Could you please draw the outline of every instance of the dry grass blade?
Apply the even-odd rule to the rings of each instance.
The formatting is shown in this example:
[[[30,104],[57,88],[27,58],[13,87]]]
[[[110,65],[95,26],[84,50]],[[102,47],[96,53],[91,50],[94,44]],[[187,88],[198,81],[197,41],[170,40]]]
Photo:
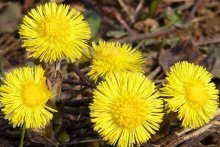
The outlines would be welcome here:
[[[167,147],[174,146],[178,145],[190,139],[192,139],[199,136],[201,134],[202,134],[207,131],[213,126],[217,124],[219,125],[219,121],[216,120],[219,120],[220,113],[220,109],[218,109],[217,113],[214,118],[213,121],[211,121],[207,124],[200,128],[194,131],[193,132],[186,135],[184,135],[170,142],[166,145]],[[217,121],[218,123],[215,122]]]

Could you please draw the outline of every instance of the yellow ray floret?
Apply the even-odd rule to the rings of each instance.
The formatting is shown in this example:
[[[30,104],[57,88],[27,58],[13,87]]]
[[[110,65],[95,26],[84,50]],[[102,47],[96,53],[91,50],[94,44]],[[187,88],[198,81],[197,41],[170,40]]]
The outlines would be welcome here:
[[[96,81],[99,77],[105,77],[114,73],[117,73],[126,71],[139,72],[143,72],[142,68],[143,62],[144,64],[144,59],[141,53],[137,50],[126,44],[121,45],[120,43],[114,42],[108,42],[100,41],[98,45],[97,46],[94,42],[92,46],[94,50],[91,51],[91,53],[93,61],[91,66],[91,70],[88,74],[91,78],[92,79]]]
[[[212,75],[204,68],[200,66],[184,61],[176,64],[170,68],[170,72],[167,73],[166,82],[162,91],[163,96],[168,97],[165,99],[169,108],[173,111],[178,113],[178,117],[182,122],[182,126],[187,127],[193,128],[197,128],[203,125],[209,121],[213,116],[216,112],[218,107],[218,91],[215,86],[215,84],[211,82]]]
[[[25,126],[25,128],[43,128],[54,116],[50,113],[56,111],[51,108],[49,108],[46,104],[49,98],[53,96],[52,92],[49,90],[46,84],[46,78],[44,75],[44,70],[39,66],[35,67],[28,67],[20,68],[16,69],[11,72],[7,73],[3,84],[0,88],[0,101],[4,107],[2,110],[4,112],[5,116],[14,127],[19,126]]]
[[[37,8],[30,11],[24,18],[19,30],[20,36],[23,40],[23,47],[27,48],[30,53],[30,57],[37,58],[41,61],[48,62],[54,62],[61,59],[65,58],[73,62],[78,58],[79,59],[82,55],[82,51],[88,46],[87,41],[90,37],[90,29],[88,23],[83,20],[84,18],[81,13],[74,9],[70,9],[70,7],[66,5],[58,5],[52,2],[51,3],[47,3],[43,5],[37,6]]]
[[[155,134],[155,131],[159,129],[159,124],[161,123],[163,115],[163,104],[162,100],[158,98],[159,94],[156,90],[155,84],[146,77],[140,73],[129,73],[113,74],[107,77],[105,81],[100,83],[97,87],[97,89],[93,91],[93,96],[94,100],[90,107],[91,112],[90,113],[92,122],[94,123],[94,129],[102,136],[104,140],[108,141],[111,145],[115,145],[123,147],[132,146],[135,144],[140,144],[147,141],[151,136],[151,134]]]

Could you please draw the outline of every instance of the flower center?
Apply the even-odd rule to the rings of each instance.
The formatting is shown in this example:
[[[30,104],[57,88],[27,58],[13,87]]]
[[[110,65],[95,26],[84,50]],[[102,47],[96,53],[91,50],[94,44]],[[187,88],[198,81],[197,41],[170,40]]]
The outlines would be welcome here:
[[[41,34],[49,39],[61,39],[67,36],[70,33],[68,33],[70,29],[70,24],[67,18],[60,17],[56,16],[57,17],[52,16],[47,18],[46,17],[45,22],[44,20],[40,26],[40,30]]]
[[[115,102],[113,106],[112,113],[113,119],[116,123],[122,127],[127,128],[134,128],[141,124],[146,120],[147,106],[146,102],[142,98],[133,96],[124,96],[126,97],[121,97],[115,101]]]
[[[117,65],[119,64],[121,59],[121,55],[120,51],[116,49],[113,49],[109,51],[107,50],[99,50],[101,51],[97,53],[100,54],[97,56],[101,59],[98,59],[108,63]]]
[[[40,105],[44,105],[47,101],[48,100],[48,96],[52,95],[50,94],[52,93],[48,90],[45,79],[44,77],[39,83],[33,82],[35,81],[30,81],[26,84],[24,85],[22,93],[22,97],[23,103],[30,107],[35,107]]]
[[[208,93],[206,92],[207,90],[205,89],[205,85],[203,81],[196,79],[192,79],[188,82],[187,83],[185,87],[187,100],[188,99],[192,104],[192,106],[199,107],[204,106],[204,105],[206,102],[208,98]]]

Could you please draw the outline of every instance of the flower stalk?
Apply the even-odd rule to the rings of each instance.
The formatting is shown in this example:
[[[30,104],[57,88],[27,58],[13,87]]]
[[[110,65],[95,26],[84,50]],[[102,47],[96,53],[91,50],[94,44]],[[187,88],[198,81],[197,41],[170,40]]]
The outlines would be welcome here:
[[[23,147],[24,143],[25,131],[26,129],[24,125],[22,128],[22,132],[21,139],[19,147]]]

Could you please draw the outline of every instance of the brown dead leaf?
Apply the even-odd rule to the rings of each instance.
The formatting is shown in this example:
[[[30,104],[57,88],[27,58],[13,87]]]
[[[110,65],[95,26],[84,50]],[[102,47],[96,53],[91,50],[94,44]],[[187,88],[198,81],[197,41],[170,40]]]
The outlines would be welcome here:
[[[60,144],[59,143],[55,141],[57,140],[51,139],[54,138],[54,133],[52,129],[53,129],[51,123],[50,123],[44,128],[46,129],[32,129],[28,130],[27,134],[28,136],[28,140],[26,140],[27,144],[30,143],[30,144],[34,143],[38,143],[48,146],[52,146],[56,147]]]
[[[24,2],[22,10],[24,12],[34,6],[34,4],[35,0],[24,0]]]
[[[7,5],[0,15],[0,33],[9,32],[13,32],[18,29],[20,21],[21,21],[22,16],[21,11],[21,7],[20,3],[16,2],[10,3],[12,2],[8,2]]]
[[[62,74],[60,70],[55,70],[52,68],[48,70],[46,74],[47,76],[47,85],[50,90],[55,94],[57,95],[52,98],[51,97],[51,101],[55,101],[55,102],[60,100],[61,89],[62,83]]]
[[[162,49],[159,56],[159,63],[162,67],[164,71],[167,71],[169,68],[171,66],[178,61],[186,60],[187,61],[197,64],[201,64],[204,60],[204,58],[201,53],[198,49],[190,40],[185,40],[187,41],[183,41],[178,44],[173,48],[166,50]]]
[[[216,58],[217,56],[216,61],[213,68],[212,73],[214,77],[220,78],[220,48],[216,48],[215,50],[216,54]]]
[[[147,19],[142,21],[138,21],[138,22],[134,24],[135,29],[141,32],[146,32],[144,33],[149,32],[158,28],[159,26],[158,22],[153,19],[149,18]]]

